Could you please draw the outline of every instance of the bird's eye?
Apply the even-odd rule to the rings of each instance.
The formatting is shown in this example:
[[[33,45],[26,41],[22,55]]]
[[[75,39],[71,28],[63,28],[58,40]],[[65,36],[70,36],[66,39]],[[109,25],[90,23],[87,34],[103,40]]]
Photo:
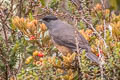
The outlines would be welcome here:
[[[42,19],[47,22],[50,22],[50,19],[46,18]]]
[[[46,19],[46,22],[50,22],[50,20],[48,19]]]

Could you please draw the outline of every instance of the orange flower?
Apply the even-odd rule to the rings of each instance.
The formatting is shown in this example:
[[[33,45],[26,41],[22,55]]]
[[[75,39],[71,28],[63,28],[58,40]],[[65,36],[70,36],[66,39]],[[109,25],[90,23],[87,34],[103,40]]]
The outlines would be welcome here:
[[[89,35],[90,35],[94,32],[90,29],[87,29],[85,33]]]
[[[110,12],[109,8],[108,10],[107,8],[104,12],[104,14],[109,14]]]
[[[83,28],[81,31],[80,29],[80,32],[85,38],[86,39],[88,40],[88,37]]]
[[[37,20],[33,20],[32,22],[36,27],[38,23],[38,21]]]
[[[104,29],[103,25],[97,25],[96,28],[97,31],[103,31]]]
[[[102,9],[102,5],[98,3],[99,4],[95,4],[97,5],[93,8],[96,10],[101,10]]]
[[[45,24],[43,22],[42,24],[41,22],[40,27],[42,31],[46,31],[47,28]]]

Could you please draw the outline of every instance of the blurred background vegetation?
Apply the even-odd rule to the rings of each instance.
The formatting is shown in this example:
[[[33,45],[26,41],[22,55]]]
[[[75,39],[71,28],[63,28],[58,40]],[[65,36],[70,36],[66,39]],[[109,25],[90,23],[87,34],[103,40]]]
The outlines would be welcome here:
[[[120,0],[1,0],[0,3],[0,80],[120,80],[120,25],[120,14],[119,16],[120,8]],[[102,64],[99,65],[88,60],[85,56],[84,50],[81,55],[74,53],[70,56],[69,52],[67,56],[63,56],[55,47],[52,43],[49,36],[47,29],[45,25],[38,20],[47,14],[51,14],[56,16],[62,20],[66,21],[74,26],[76,24],[79,31],[89,42],[91,46],[92,52],[98,56]],[[80,58],[80,60],[76,60],[76,56]]]

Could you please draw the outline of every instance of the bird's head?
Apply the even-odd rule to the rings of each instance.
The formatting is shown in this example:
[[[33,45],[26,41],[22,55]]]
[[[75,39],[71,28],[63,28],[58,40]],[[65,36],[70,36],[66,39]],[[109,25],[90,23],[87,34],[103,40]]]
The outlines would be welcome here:
[[[52,24],[50,22],[58,20],[59,19],[55,16],[51,15],[48,15],[39,20],[41,21],[46,25],[49,30],[51,27],[50,25]]]

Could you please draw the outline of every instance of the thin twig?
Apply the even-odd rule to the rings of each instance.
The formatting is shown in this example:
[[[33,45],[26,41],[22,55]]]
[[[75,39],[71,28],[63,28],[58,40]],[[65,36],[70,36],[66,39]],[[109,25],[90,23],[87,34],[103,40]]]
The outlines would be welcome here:
[[[0,17],[2,25],[3,33],[4,31],[5,42],[7,49],[7,51],[8,51],[9,47],[8,43],[8,39],[6,27],[6,23],[13,9],[13,0],[11,0],[10,9],[7,14],[6,16],[6,12],[5,14],[4,10],[0,10],[1,16]],[[2,57],[2,62],[4,62],[6,69],[6,80],[8,80],[11,74],[10,67],[6,57],[2,54],[2,49],[0,49],[0,57]],[[6,53],[6,55],[7,55],[7,54]],[[8,53],[8,52],[7,52],[7,53]]]
[[[22,10],[23,0],[19,0],[19,9],[20,13],[19,11],[19,17],[23,16],[22,15]]]
[[[78,79],[81,80],[82,78],[81,65],[81,64],[80,51],[79,46],[78,36],[77,29],[76,25],[77,27],[77,21],[75,17],[74,16],[75,25],[74,26],[76,30],[75,31],[75,35],[76,47],[78,55],[77,57],[78,61]]]
[[[105,9],[104,1],[102,0],[100,0],[102,5],[103,9]]]
[[[83,18],[82,19],[83,21],[89,25],[92,29],[99,37],[99,38],[103,40],[105,47],[106,49],[108,47],[105,41],[102,37],[95,29],[93,26],[93,25]]]
[[[12,12],[12,9],[13,9],[13,0],[11,0],[11,7],[10,7],[10,10],[5,19],[3,19],[5,15],[4,13],[2,10],[0,11],[2,16],[1,16],[1,21],[2,21],[2,28],[3,28],[3,31],[5,36],[5,42],[6,42],[7,50],[9,48],[9,45],[8,45],[8,37],[7,37],[6,29],[5,30],[6,22],[11,12]],[[2,17],[3,16],[3,17]]]
[[[99,47],[99,43],[98,46],[98,51],[100,63],[99,65],[100,67],[101,76],[101,80],[104,80],[104,71],[103,70],[104,58],[103,54],[101,53]]]
[[[104,40],[106,40],[106,22],[104,18],[103,22],[104,20]]]
[[[9,77],[11,72],[10,69],[8,62],[9,61],[7,61],[5,56],[3,56],[1,47],[0,49],[0,57],[2,58],[2,62],[5,64],[6,68],[6,80],[8,80]]]
[[[103,15],[103,19],[104,27],[104,40],[106,40],[106,24],[105,15]],[[104,13],[105,8],[104,1],[102,0],[100,0],[102,5],[102,13]]]

